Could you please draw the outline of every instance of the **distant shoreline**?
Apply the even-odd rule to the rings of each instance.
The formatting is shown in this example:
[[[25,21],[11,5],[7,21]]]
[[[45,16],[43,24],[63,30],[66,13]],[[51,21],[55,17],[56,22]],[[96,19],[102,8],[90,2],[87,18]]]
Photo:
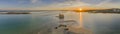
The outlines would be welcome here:
[[[0,12],[0,14],[32,14],[29,12]]]

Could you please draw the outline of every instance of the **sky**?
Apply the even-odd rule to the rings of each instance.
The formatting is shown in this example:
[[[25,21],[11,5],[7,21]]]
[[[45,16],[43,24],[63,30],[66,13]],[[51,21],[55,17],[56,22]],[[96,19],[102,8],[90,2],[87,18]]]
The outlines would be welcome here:
[[[80,8],[88,8],[86,7],[93,8],[120,8],[120,0],[0,0],[0,9],[6,9],[13,10],[26,9],[35,10],[46,9],[50,9],[63,8],[74,8],[72,7],[77,8],[75,7]]]

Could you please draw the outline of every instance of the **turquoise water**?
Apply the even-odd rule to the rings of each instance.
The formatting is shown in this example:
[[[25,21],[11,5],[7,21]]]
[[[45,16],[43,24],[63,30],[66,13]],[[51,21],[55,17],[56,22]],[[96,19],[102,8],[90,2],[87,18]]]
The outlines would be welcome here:
[[[49,28],[45,26],[49,26],[48,23],[49,25],[52,21],[56,22],[57,21],[53,19],[52,14],[52,13],[49,14],[48,12],[46,15],[46,12],[39,12],[39,13],[25,14],[0,14],[0,34],[35,34],[41,30],[46,29],[44,28]],[[56,12],[52,12],[54,13]],[[43,13],[44,13],[44,14],[43,15]],[[53,15],[54,15],[55,14],[53,14]]]
[[[52,34],[53,31],[54,33],[53,28],[56,27],[58,24],[59,20],[56,16],[60,13],[66,14],[65,15],[65,20],[70,20],[68,19],[72,20],[71,19],[76,21],[79,22],[79,14],[75,12],[64,12],[54,11],[52,12],[47,11],[43,12],[34,12],[31,14],[0,14],[0,34]],[[82,15],[83,19],[84,26],[87,30],[88,29],[94,33],[95,34],[120,34],[120,22],[119,24],[120,20],[119,22],[120,18],[120,14],[111,14],[97,13],[83,13],[83,17]]]
[[[120,34],[120,20],[119,22],[120,18],[120,14],[113,14],[107,13],[109,14],[101,13],[84,13],[84,19],[83,17],[84,21],[85,27],[90,28],[94,33],[95,34]],[[88,25],[89,25],[89,26],[88,27]]]

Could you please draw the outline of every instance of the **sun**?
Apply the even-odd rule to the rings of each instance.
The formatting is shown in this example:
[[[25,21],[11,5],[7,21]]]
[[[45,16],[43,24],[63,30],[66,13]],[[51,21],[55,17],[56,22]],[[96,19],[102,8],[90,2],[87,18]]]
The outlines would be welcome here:
[[[75,12],[83,12],[83,9],[81,8],[77,8],[79,9],[75,10]]]
[[[79,10],[82,11],[81,7]]]

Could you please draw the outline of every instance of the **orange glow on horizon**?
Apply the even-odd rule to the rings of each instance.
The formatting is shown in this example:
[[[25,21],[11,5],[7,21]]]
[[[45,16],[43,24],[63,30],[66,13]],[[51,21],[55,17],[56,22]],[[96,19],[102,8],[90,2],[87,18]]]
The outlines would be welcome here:
[[[78,12],[83,12],[83,9],[81,8],[79,8],[74,11],[77,12],[80,13]]]

